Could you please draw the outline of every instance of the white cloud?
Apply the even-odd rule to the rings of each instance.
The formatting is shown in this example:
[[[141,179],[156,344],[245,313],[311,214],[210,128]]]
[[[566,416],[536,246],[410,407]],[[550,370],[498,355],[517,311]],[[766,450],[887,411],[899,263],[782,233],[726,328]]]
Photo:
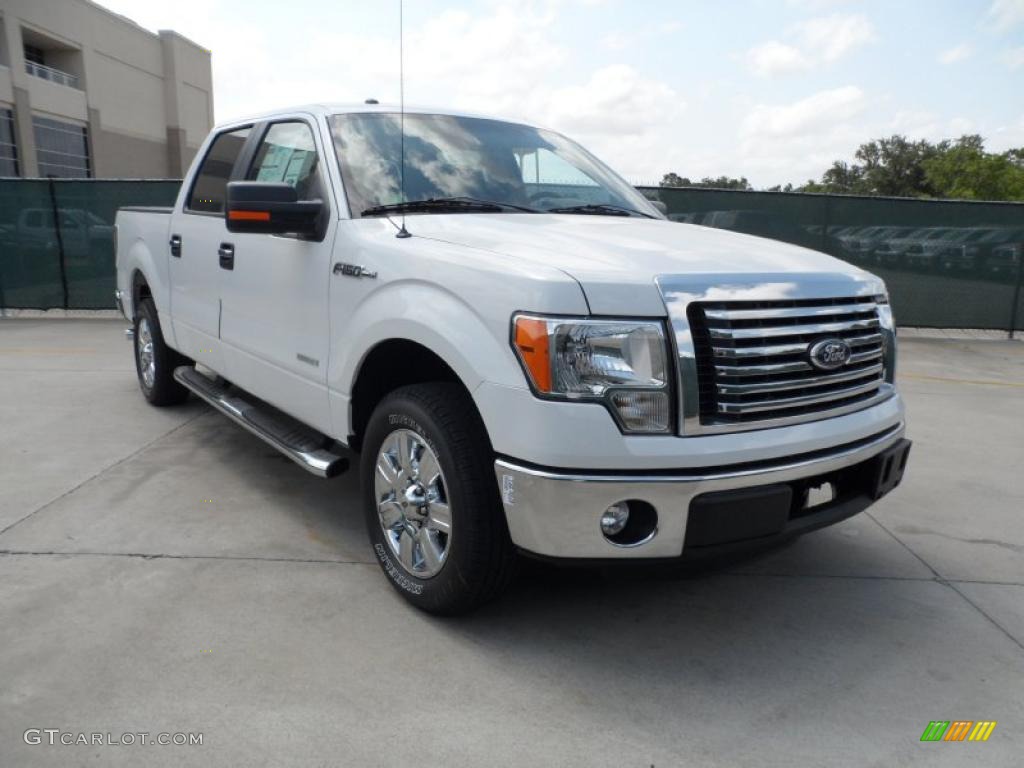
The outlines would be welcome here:
[[[1003,61],[1011,71],[1017,70],[1024,66],[1024,46],[1006,50],[1002,57]]]
[[[748,50],[746,56],[749,67],[754,74],[761,77],[770,77],[807,71],[820,64],[833,63],[854,50],[876,39],[874,28],[865,16],[858,14],[834,14],[829,16],[810,19],[796,26],[795,33],[800,42],[799,46],[774,40],[755,46]]]
[[[805,45],[815,51],[827,62],[836,61],[855,49],[876,40],[874,28],[870,21],[862,14],[834,14],[829,16],[809,20],[798,25],[798,32]]]
[[[614,51],[624,50],[630,46],[632,42],[631,38],[619,32],[611,32],[602,38],[601,43],[608,49]]]
[[[1024,148],[1024,113],[1018,120],[1012,124],[999,126],[988,134],[987,150],[995,152],[1002,152],[1012,148]]]
[[[529,107],[526,117],[543,126],[553,128],[578,140],[613,167],[636,179],[657,180],[672,165],[685,145],[681,138],[687,128],[683,118],[686,107],[683,97],[668,85],[646,77],[629,65],[613,65],[596,70],[584,83],[555,88],[537,97]]]
[[[630,66],[612,65],[596,71],[586,83],[554,89],[537,106],[549,123],[576,135],[616,137],[616,139],[643,135],[650,124],[662,124],[685,108],[684,100],[675,90],[662,83],[646,78]]]
[[[963,117],[955,117],[950,120],[948,124],[948,137],[959,137],[965,135],[971,134],[976,132],[976,128],[975,124],[971,119]]]
[[[1024,0],[993,0],[987,12],[986,17],[990,24],[999,30],[1004,31],[1024,22]]]
[[[763,77],[772,77],[778,75],[804,71],[810,68],[811,62],[798,48],[773,40],[754,47],[747,52],[747,59],[750,67],[754,74]]]
[[[816,12],[820,12],[841,6],[850,4],[851,0],[786,0],[786,5],[791,7],[808,10]]]
[[[859,119],[864,113],[867,105],[867,96],[861,88],[853,85],[818,92],[799,100],[784,104],[758,104],[753,107],[741,125],[739,147],[740,164],[744,174],[751,178],[767,178],[797,182],[817,177],[837,158],[849,156],[865,137],[863,121]]]
[[[945,136],[940,118],[934,112],[919,110],[904,110],[896,111],[889,120],[882,123],[881,132],[886,135],[898,134],[907,136],[913,139],[920,139],[937,140]]]
[[[962,43],[941,52],[938,57],[938,61],[944,64],[953,64],[970,58],[973,54],[973,49],[971,45],[967,43]]]
[[[816,93],[793,103],[780,105],[757,105],[744,121],[744,132],[749,135],[788,136],[804,135],[849,119],[862,112],[866,104],[866,94],[857,86],[846,86]]]
[[[684,28],[684,24],[677,20],[663,22],[636,23],[629,25],[628,30],[618,29],[612,30],[600,38],[601,44],[610,51],[619,52],[628,49],[635,49],[646,44],[655,43],[657,39],[670,35],[674,35]]]

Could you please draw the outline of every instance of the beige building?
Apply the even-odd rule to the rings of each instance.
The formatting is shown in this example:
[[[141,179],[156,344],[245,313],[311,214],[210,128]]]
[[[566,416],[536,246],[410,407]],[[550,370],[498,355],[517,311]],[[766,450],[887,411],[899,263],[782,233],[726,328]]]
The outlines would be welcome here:
[[[149,32],[128,19],[87,0],[0,0],[0,177],[181,178],[213,123],[212,85],[210,52],[173,31]]]

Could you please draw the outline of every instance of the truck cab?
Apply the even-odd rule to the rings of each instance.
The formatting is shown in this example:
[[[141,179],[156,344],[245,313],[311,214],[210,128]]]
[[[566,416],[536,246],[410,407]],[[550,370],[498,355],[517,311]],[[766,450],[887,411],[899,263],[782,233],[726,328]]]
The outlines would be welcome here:
[[[518,122],[460,113],[369,105],[313,105],[228,123],[213,130],[194,161],[173,209],[122,209],[117,216],[118,303],[132,323],[141,393],[153,404],[166,407],[195,394],[317,476],[333,477],[357,457],[368,533],[386,578],[415,606],[437,613],[467,612],[501,592],[521,555],[585,562],[672,560],[767,544],[809,531],[860,512],[899,483],[909,455],[902,402],[895,386],[896,328],[881,279],[814,250],[703,226],[674,222],[587,151],[559,133]]]

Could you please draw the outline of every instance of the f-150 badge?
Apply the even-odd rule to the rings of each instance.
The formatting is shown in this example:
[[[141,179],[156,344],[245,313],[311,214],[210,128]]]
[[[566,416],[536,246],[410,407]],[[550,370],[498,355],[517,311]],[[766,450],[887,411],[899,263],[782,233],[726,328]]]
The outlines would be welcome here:
[[[333,273],[351,277],[376,279],[378,277],[376,272],[370,271],[361,265],[357,265],[345,263],[335,263],[333,269]]]

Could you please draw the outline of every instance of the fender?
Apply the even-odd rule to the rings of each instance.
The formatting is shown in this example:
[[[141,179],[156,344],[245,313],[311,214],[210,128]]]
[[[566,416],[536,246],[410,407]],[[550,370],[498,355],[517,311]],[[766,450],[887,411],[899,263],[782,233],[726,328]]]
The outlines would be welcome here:
[[[137,274],[142,276],[148,286],[157,310],[161,317],[164,337],[169,345],[176,348],[176,341],[170,320],[171,310],[167,256],[166,252],[153,253],[152,244],[159,243],[162,248],[166,244],[171,215],[157,215],[136,211],[118,211],[116,223],[118,231],[118,248],[116,259],[118,288],[122,291],[122,298],[125,314],[129,319],[133,317],[136,309],[133,290]]]
[[[378,344],[394,339],[410,340],[428,348],[450,366],[471,394],[486,380],[526,387],[522,372],[508,344],[508,318],[497,328],[494,317],[488,323],[466,301],[436,284],[411,279],[394,281],[373,292],[353,311],[345,325],[344,336],[333,339],[328,377],[334,435],[348,435],[351,421],[349,406],[352,387],[367,356]]]

